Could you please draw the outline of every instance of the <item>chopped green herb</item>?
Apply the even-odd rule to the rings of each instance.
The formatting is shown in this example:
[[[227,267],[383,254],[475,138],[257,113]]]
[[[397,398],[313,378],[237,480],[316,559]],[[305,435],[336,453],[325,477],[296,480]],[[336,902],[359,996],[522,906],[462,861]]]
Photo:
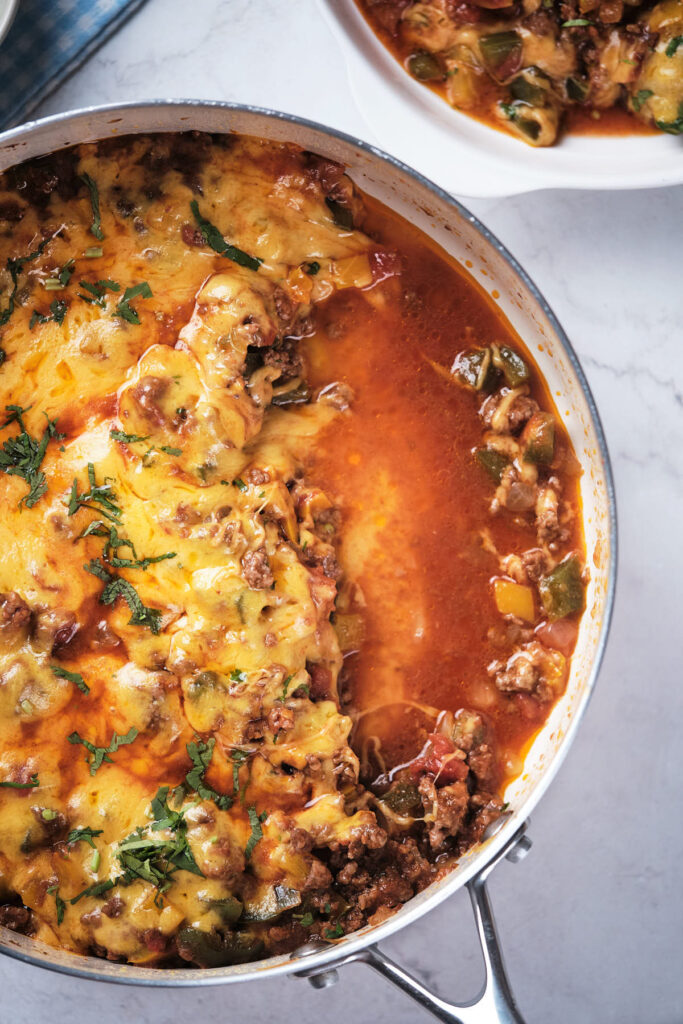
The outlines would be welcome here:
[[[159,450],[169,455],[174,456],[178,456],[182,455],[182,449],[177,448],[169,446],[160,446]]]
[[[52,420],[43,412],[48,422],[40,442],[27,432],[22,416],[32,407],[22,408],[17,405],[9,405],[5,407],[9,415],[0,427],[0,431],[15,421],[18,425],[19,433],[5,441],[0,448],[0,469],[9,475],[16,475],[22,477],[28,485],[30,491],[19,501],[19,506],[33,507],[47,490],[46,476],[40,469],[50,439],[61,440],[67,435],[57,432],[57,420]]]
[[[324,933],[325,938],[330,939],[330,940],[342,937],[344,934],[343,928],[338,921],[333,929],[326,929]]]
[[[67,286],[74,272],[75,262],[73,258],[70,258],[64,265],[57,276],[57,280],[60,286],[63,287]],[[48,282],[46,282],[47,287]]]
[[[66,905],[64,901],[59,894],[58,885],[54,885],[47,888],[46,892],[49,894],[55,893],[55,897],[57,920],[57,924],[61,925],[63,921]]]
[[[93,259],[96,258],[101,258],[103,255],[103,251],[102,247],[98,246],[93,246],[86,249],[84,254],[85,258]]]
[[[87,695],[90,691],[90,689],[84,680],[82,675],[78,673],[68,671],[60,666],[52,665],[50,667],[52,671],[56,676],[67,679],[75,684],[81,692]]]
[[[90,767],[90,775],[94,776],[100,767],[105,763],[114,763],[108,755],[116,753],[120,746],[131,744],[139,734],[135,727],[131,727],[126,734],[120,735],[114,732],[109,747],[98,747],[79,735],[77,731],[72,732],[67,738],[69,743],[83,745],[92,755],[92,760],[85,758]]]
[[[90,869],[96,873],[99,869],[101,857],[99,850],[95,849],[91,857],[90,864]]]
[[[592,25],[594,23],[589,20],[582,18],[577,18],[575,19],[571,19],[562,23],[561,28],[584,27]]]
[[[231,681],[241,683],[245,682],[247,678],[247,673],[237,668],[232,670],[229,677]]]
[[[106,879],[95,883],[87,887],[74,897],[69,900],[69,904],[73,905],[79,902],[81,898],[88,896],[96,897],[101,895],[105,892],[115,887],[117,882],[110,879]]]
[[[116,429],[112,429],[110,432],[110,438],[125,443],[129,444],[147,441],[151,435],[145,435],[143,436],[129,433]]]
[[[213,800],[221,810],[227,810],[232,804],[232,796],[218,794],[214,789],[204,782],[204,775],[210,764],[215,744],[215,738],[211,737],[206,743],[200,740],[186,744],[186,750],[194,766],[185,778],[186,784],[204,800]]]
[[[289,687],[293,676],[289,674],[285,679],[283,683],[282,694],[276,699],[282,703],[286,699]]]
[[[79,297],[88,303],[96,305],[101,308],[105,308],[105,294],[107,291],[116,292],[120,292],[120,285],[116,282],[110,279],[101,279],[94,283],[83,280],[79,281],[79,285],[89,294],[78,293]]]
[[[203,877],[189,846],[186,834],[187,827],[183,812],[173,811],[167,804],[169,786],[162,786],[158,791],[151,805],[156,822],[150,827],[153,832],[168,828],[175,833],[171,838],[155,838],[144,835],[144,828],[139,828],[119,845],[116,854],[124,872],[116,881],[126,886],[139,878],[155,886],[159,893],[165,892],[172,884],[172,875],[178,870],[185,870]]]
[[[644,103],[654,94],[652,90],[648,89],[641,89],[632,97],[632,104],[635,111],[639,112]]]
[[[674,57],[679,47],[683,45],[683,34],[672,38],[669,42],[665,50],[665,53],[668,58]]]
[[[109,572],[98,558],[90,561],[84,568],[88,572],[102,580],[106,585],[99,598],[101,604],[112,605],[118,597],[123,597],[133,614],[128,624],[147,626],[155,636],[160,632],[161,624],[161,612],[157,609],[145,606],[131,583],[123,578]],[[176,557],[174,554],[160,557]]]
[[[111,487],[110,478],[105,478],[104,484],[97,484],[95,470],[93,463],[88,463],[88,479],[90,487],[89,491],[79,494],[77,478],[73,481],[68,508],[68,515],[73,516],[79,508],[84,507],[96,512],[113,522],[119,523],[122,515],[122,510],[116,503],[116,496]]]
[[[306,273],[312,276],[314,276],[319,272],[320,268],[320,263],[317,261],[311,261],[304,264],[304,268]]]
[[[67,837],[67,844],[74,844],[80,841],[84,841],[94,849],[95,845],[93,841],[94,837],[101,835],[104,830],[94,830],[89,827],[82,828],[77,828],[70,831]]]
[[[36,309],[33,312],[29,322],[29,329],[32,330],[37,323],[44,324],[50,322],[54,322],[60,325],[63,323],[67,310],[67,303],[63,300],[53,300],[50,304],[51,315],[40,314]]]
[[[55,237],[57,232],[45,239],[32,251],[24,257],[8,258],[6,263],[6,267],[14,284],[8,300],[8,305],[4,310],[0,310],[0,326],[4,326],[8,322],[14,311],[16,304],[16,297],[18,289],[18,283],[19,273],[25,264],[38,258],[42,253],[50,241]],[[0,359],[0,364],[4,359],[4,354],[2,359]]]
[[[247,810],[248,815],[251,828],[251,834],[245,848],[245,860],[249,861],[256,845],[263,837],[262,823],[266,820],[267,816],[266,810],[259,815],[252,804]]]
[[[232,480],[232,485],[237,487],[241,491],[245,491],[247,488],[247,484],[240,478],[236,478]]]
[[[90,200],[93,218],[90,230],[93,235],[100,241],[105,237],[101,227],[101,219],[99,203],[99,194],[97,185],[93,178],[87,173],[82,173],[80,177],[87,187],[90,195]]]
[[[126,289],[121,300],[117,305],[113,315],[120,317],[128,322],[136,325],[140,325],[140,320],[139,315],[136,309],[130,305],[131,300],[137,297],[146,298],[150,298],[153,294],[148,282],[142,282]]]
[[[669,134],[677,135],[683,133],[683,101],[680,102],[678,109],[678,116],[676,120],[671,122],[655,121],[655,125],[661,130]]]
[[[224,256],[239,265],[257,272],[262,262],[260,258],[251,256],[237,247],[226,242],[223,236],[217,228],[200,214],[197,201],[193,200],[190,204],[191,211],[207,245],[220,255]]]
[[[250,752],[240,749],[234,749],[231,753],[231,758],[233,762],[233,796],[237,796],[240,787],[239,784],[239,771],[242,764],[246,762],[250,756]]]
[[[0,788],[27,789],[38,787],[40,785],[37,774],[33,773],[30,777],[30,781],[26,783],[7,781],[0,782]]]
[[[311,912],[307,912],[301,916],[300,922],[301,926],[305,928],[310,927],[313,923],[314,918]]]

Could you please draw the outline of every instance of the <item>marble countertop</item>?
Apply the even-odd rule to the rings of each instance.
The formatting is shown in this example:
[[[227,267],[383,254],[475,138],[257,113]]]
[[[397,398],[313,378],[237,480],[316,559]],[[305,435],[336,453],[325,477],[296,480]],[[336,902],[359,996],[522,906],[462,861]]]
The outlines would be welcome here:
[[[676,873],[683,841],[681,802],[683,691],[680,678],[683,551],[680,528],[683,493],[683,356],[678,335],[683,321],[681,270],[682,187],[647,192],[605,193],[542,192],[509,199],[465,202],[513,252],[544,292],[578,351],[602,416],[616,476],[621,548],[616,609],[607,653],[594,699],[567,761],[532,821],[533,852],[520,866],[504,865],[494,874],[491,890],[513,987],[528,1023],[666,1024],[683,1019],[683,976],[679,966],[683,895]],[[162,96],[225,99],[272,107],[316,119],[374,142],[351,97],[341,52],[313,0],[149,0],[148,4],[37,113],[43,114],[91,104]],[[415,1024],[432,1018],[363,967],[345,968],[336,987],[317,993],[302,980],[278,979],[261,984],[176,991],[125,988],[69,979],[1,958],[2,1019],[18,1024],[60,1024],[85,1015],[101,1024],[164,1024],[189,1019],[211,1022],[361,1022]],[[482,971],[466,894],[462,893],[386,943],[387,952],[446,995],[461,1001],[475,994]]]

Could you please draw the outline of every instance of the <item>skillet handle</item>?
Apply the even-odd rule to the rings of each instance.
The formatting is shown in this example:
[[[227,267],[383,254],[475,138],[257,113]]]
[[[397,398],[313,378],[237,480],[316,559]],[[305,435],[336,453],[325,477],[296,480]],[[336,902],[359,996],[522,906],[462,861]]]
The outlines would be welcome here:
[[[486,971],[484,985],[476,999],[464,1004],[451,1003],[439,997],[382,952],[376,945],[342,959],[330,967],[314,972],[299,971],[297,975],[307,977],[315,988],[324,988],[338,980],[334,967],[354,962],[366,964],[402,991],[444,1024],[526,1024],[516,1005],[506,973],[492,909],[486,885],[487,876],[504,857],[518,863],[528,852],[532,843],[525,834],[526,823],[495,858],[467,884],[471,900]]]

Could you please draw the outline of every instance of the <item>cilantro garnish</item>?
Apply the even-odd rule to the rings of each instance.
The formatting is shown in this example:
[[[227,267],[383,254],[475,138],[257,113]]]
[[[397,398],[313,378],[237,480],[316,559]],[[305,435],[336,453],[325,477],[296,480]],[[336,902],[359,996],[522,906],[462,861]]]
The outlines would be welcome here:
[[[210,764],[215,744],[215,738],[211,737],[206,743],[200,740],[186,744],[187,752],[194,766],[186,776],[185,781],[188,787],[196,792],[204,800],[213,800],[221,810],[227,810],[233,803],[232,797],[218,793],[204,781],[204,776]]]
[[[87,695],[90,691],[89,687],[85,682],[82,675],[78,673],[68,671],[60,666],[52,665],[50,667],[52,671],[56,676],[67,679],[75,684],[81,692]]]
[[[635,111],[639,112],[643,104],[654,94],[652,90],[648,89],[640,89],[632,98],[632,104]]]
[[[38,258],[42,253],[50,241],[55,237],[58,232],[55,233],[42,241],[36,248],[26,256],[14,258],[10,257],[7,259],[6,266],[13,283],[13,287],[8,300],[8,305],[4,310],[0,310],[0,326],[4,326],[8,322],[14,311],[16,304],[16,297],[18,289],[18,281],[19,273],[25,264]],[[4,352],[0,361],[4,361]]]
[[[285,679],[283,683],[283,687],[282,692],[280,696],[275,699],[283,703],[287,696],[288,690],[292,680],[293,676],[289,674]]]
[[[116,496],[113,492],[109,478],[105,478],[105,483],[97,485],[95,471],[93,463],[88,463],[88,478],[90,486],[90,490],[81,494],[78,493],[78,480],[74,479],[72,487],[68,509],[68,515],[72,516],[82,507],[89,508],[113,522],[120,522],[122,513],[121,509],[116,503]]]
[[[65,301],[55,299],[50,304],[51,315],[42,314],[34,309],[29,322],[29,329],[32,330],[37,323],[42,324],[50,322],[54,322],[59,325],[63,323],[67,310],[67,305]]]
[[[190,204],[191,211],[207,245],[220,255],[224,256],[241,266],[257,272],[263,260],[257,257],[253,257],[237,247],[226,242],[223,236],[215,225],[200,214],[197,201],[193,200]]]
[[[247,484],[240,478],[236,478],[232,480],[232,485],[237,487],[241,491],[245,491],[247,488]]]
[[[57,916],[57,924],[60,926],[63,920],[66,907],[66,905],[64,901],[59,894],[59,890],[58,885],[54,885],[47,888],[46,892],[49,894],[55,893],[56,910]]]
[[[70,905],[76,904],[80,899],[86,896],[99,896],[115,886],[117,882],[110,879],[106,879],[95,883],[87,887],[74,897],[69,900]]]
[[[674,57],[679,47],[683,45],[683,34],[672,38],[669,42],[665,50],[665,55],[669,58]]]
[[[251,752],[240,749],[233,749],[230,756],[233,762],[233,796],[236,797],[239,790],[239,772],[242,765],[249,757]],[[244,789],[242,795],[242,801],[244,796]]]
[[[93,841],[94,837],[101,835],[104,830],[94,830],[89,827],[84,827],[82,828],[77,828],[70,831],[66,839],[67,844],[74,844],[80,841],[84,841],[94,849],[95,849],[95,845]]]
[[[161,627],[161,612],[157,609],[145,606],[132,584],[125,579],[109,572],[103,564],[100,558],[92,560],[84,566],[85,570],[100,579],[106,584],[104,589],[100,595],[100,603],[112,606],[118,597],[123,597],[133,614],[128,624],[147,626],[153,634],[157,635]]]
[[[120,285],[116,282],[110,279],[101,279],[93,283],[83,280],[79,281],[80,287],[84,289],[88,294],[78,293],[78,296],[89,304],[97,305],[101,308],[105,308],[105,294],[107,291],[116,292],[120,292]]]
[[[43,412],[48,422],[40,442],[27,432],[22,416],[31,406],[23,409],[17,405],[7,405],[6,410],[10,414],[0,428],[3,429],[15,421],[18,425],[19,433],[5,441],[0,448],[0,469],[9,475],[21,476],[29,486],[29,492],[19,501],[19,506],[33,507],[47,490],[46,478],[40,467],[51,439],[62,440],[66,435],[57,432],[57,420],[52,420]]]
[[[138,284],[127,288],[124,293],[122,298],[117,305],[115,311],[112,315],[120,317],[130,323],[137,325],[141,323],[137,310],[130,305],[130,301],[139,296],[143,298],[150,298],[153,294],[148,282],[142,282]]]
[[[82,173],[79,178],[85,183],[89,191],[93,219],[90,230],[93,235],[100,241],[105,237],[101,227],[101,219],[99,203],[99,194],[97,185],[93,178],[87,173]]]
[[[256,845],[263,837],[262,823],[266,820],[267,816],[266,810],[259,815],[252,804],[247,810],[251,827],[251,834],[245,848],[245,860],[249,861]]]
[[[137,568],[145,570],[151,565],[176,557],[176,552],[168,552],[158,556],[149,556],[138,558],[133,542],[124,537],[119,537],[117,527],[113,525],[107,526],[99,520],[93,520],[80,535],[78,539],[91,535],[107,538],[103,551],[103,557],[108,564],[116,568]],[[121,558],[115,553],[122,547],[128,548],[132,554],[132,558]],[[99,573],[93,573],[103,578]]]
[[[9,781],[0,781],[0,788],[27,789],[38,787],[40,785],[37,773],[33,773],[30,777],[30,781],[25,783]]]
[[[91,760],[85,758],[90,767],[90,775],[94,776],[100,767],[105,763],[113,763],[110,754],[116,753],[120,746],[131,744],[139,734],[135,727],[131,727],[126,734],[121,735],[114,732],[110,744],[106,747],[98,747],[79,735],[77,731],[72,732],[67,738],[69,743],[82,745],[93,755]]]
[[[334,939],[342,937],[344,934],[343,928],[338,921],[334,928],[335,929],[326,929],[324,933],[325,938],[330,939]]]
[[[123,443],[129,444],[147,441],[151,435],[140,435],[128,433],[124,431],[116,429],[110,429],[110,438]]]
[[[679,104],[678,111],[678,115],[676,120],[671,122],[667,122],[655,120],[655,125],[661,130],[669,134],[677,135],[683,133],[683,101]]]
[[[178,870],[185,870],[204,877],[193,856],[186,834],[187,825],[182,811],[174,811],[167,804],[169,786],[162,786],[158,791],[151,805],[155,820],[150,831],[169,829],[175,834],[169,839],[146,836],[144,828],[140,827],[119,845],[116,854],[124,873],[115,881],[126,886],[138,878],[152,883],[161,894],[170,887],[173,873]]]

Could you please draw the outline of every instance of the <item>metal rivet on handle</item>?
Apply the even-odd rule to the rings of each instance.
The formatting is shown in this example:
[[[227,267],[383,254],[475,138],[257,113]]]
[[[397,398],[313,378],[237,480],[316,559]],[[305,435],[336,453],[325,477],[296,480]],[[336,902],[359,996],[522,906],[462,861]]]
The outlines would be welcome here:
[[[521,862],[527,856],[531,849],[532,845],[532,840],[526,835],[522,835],[514,846],[506,853],[506,859],[510,862],[515,864]]]
[[[314,988],[319,990],[333,986],[338,982],[339,978],[337,970],[334,969],[313,975],[307,978],[310,985]]]

